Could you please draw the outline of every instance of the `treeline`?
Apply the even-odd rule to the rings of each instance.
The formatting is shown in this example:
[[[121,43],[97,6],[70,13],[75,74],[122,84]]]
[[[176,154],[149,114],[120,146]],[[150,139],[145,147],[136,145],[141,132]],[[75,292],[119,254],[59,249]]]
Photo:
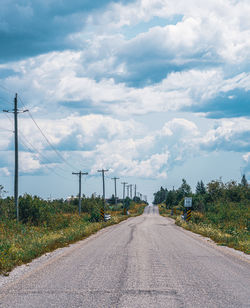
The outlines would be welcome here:
[[[190,186],[184,178],[179,188],[170,190],[161,187],[159,191],[154,194],[154,204],[161,204],[159,212],[163,215],[172,216],[173,212],[178,214],[173,216],[176,220],[176,224],[182,226],[187,229],[211,238],[221,245],[225,245],[239,249],[250,254],[250,186],[243,174],[241,182],[232,181],[224,183],[220,180],[214,180],[206,184],[199,180],[193,193]],[[180,216],[186,209],[184,206],[184,197],[192,197],[192,209],[191,219],[187,224]]]
[[[31,224],[37,226],[44,225],[55,228],[56,223],[58,228],[66,226],[70,221],[70,215],[78,214],[79,208],[79,198],[75,198],[73,197],[67,200],[61,199],[57,199],[52,201],[43,199],[37,196],[33,196],[26,194],[19,197],[19,219],[22,224]],[[84,219],[93,222],[97,222],[101,220],[101,215],[100,210],[103,206],[103,202],[102,198],[93,195],[89,198],[83,197],[81,201],[81,211]],[[2,198],[5,189],[0,184],[0,220],[14,220],[16,217],[16,210],[13,197]],[[107,212],[118,211],[122,211],[123,207],[122,200],[117,199],[117,205],[115,205],[115,199],[112,195],[112,198],[108,200],[105,205],[105,209]],[[141,201],[137,196],[133,200],[127,197],[125,200],[124,204],[127,210],[132,209],[137,204],[144,204],[144,201]]]
[[[228,203],[244,204],[249,206],[250,200],[250,186],[247,181],[245,175],[243,175],[241,182],[232,181],[225,183],[222,182],[222,180],[214,180],[210,182],[205,185],[202,180],[197,182],[195,192],[192,192],[191,186],[187,182],[184,178],[179,188],[170,190],[166,188],[161,187],[159,191],[154,194],[154,204],[160,204],[165,203],[167,208],[171,208],[176,206],[183,207],[185,197],[192,197],[193,204],[192,208],[201,212],[205,212],[212,206],[219,203],[221,204]]]

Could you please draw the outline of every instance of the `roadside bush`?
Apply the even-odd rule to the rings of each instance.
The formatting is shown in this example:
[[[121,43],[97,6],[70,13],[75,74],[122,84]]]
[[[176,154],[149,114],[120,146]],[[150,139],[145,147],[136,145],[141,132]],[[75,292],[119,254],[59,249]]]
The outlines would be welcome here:
[[[93,205],[91,209],[90,216],[90,221],[93,222],[97,222],[101,220],[100,207],[97,205]]]
[[[3,219],[14,219],[16,215],[16,210],[14,204],[14,199],[9,197],[5,198],[7,199],[0,199],[0,217]]]
[[[55,208],[37,197],[33,197],[27,194],[23,195],[25,196],[19,198],[19,211],[20,221],[24,223],[30,223],[34,225],[36,225],[44,223],[50,223],[52,218],[52,215],[55,214]]]

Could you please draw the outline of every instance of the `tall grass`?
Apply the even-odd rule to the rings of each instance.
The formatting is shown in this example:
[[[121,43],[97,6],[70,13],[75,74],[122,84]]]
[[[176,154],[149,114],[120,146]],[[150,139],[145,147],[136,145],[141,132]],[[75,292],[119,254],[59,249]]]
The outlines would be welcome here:
[[[33,224],[30,222],[23,223],[21,222],[17,223],[14,219],[4,219],[0,220],[0,273],[6,274],[16,266],[28,262],[44,253],[52,251],[57,248],[66,246],[72,243],[82,239],[96,232],[102,228],[121,222],[129,217],[138,215],[142,213],[145,206],[145,204],[134,204],[130,212],[129,216],[121,214],[121,211],[113,212],[111,213],[112,219],[107,222],[100,221],[98,222],[91,220],[91,214],[84,213],[80,216],[76,214],[66,213],[56,213],[50,217],[49,222],[44,222]]]
[[[192,211],[191,219],[188,223],[181,218],[181,211],[177,211],[177,215],[170,216],[171,210],[166,209],[166,207],[160,207],[160,215],[166,216],[174,218],[176,224],[186,229],[210,238],[212,239],[220,245],[225,245],[242,251],[250,255],[250,211],[249,206],[239,203],[236,204],[231,202],[231,203],[224,204],[218,203],[208,208],[206,212],[202,213],[198,211]]]

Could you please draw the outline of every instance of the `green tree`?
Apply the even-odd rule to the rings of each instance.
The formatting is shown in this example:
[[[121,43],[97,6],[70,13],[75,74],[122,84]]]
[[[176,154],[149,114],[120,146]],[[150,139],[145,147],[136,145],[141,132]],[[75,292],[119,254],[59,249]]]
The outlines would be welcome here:
[[[206,193],[206,189],[204,184],[202,180],[199,182],[198,180],[196,187],[196,194],[204,194]]]
[[[4,188],[1,184],[0,187],[0,197],[1,199],[6,192],[4,189]]]
[[[155,193],[154,194],[154,199],[153,204],[159,204],[164,202],[166,198],[167,190],[168,189],[164,189],[162,186],[159,191]]]
[[[244,173],[241,180],[241,184],[243,187],[247,187],[248,185],[247,179],[246,178]]]
[[[169,190],[166,196],[166,204],[167,208],[170,208],[175,204],[176,200],[176,195],[174,190],[170,190],[170,192]]]
[[[182,183],[178,190],[180,194],[181,196],[182,194],[182,198],[187,196],[191,194],[192,193],[191,188],[191,187],[184,178],[183,180],[182,178]]]
[[[221,180],[214,180],[207,184],[207,190],[211,201],[221,200],[219,199],[223,198],[225,190],[224,189],[224,185]]]

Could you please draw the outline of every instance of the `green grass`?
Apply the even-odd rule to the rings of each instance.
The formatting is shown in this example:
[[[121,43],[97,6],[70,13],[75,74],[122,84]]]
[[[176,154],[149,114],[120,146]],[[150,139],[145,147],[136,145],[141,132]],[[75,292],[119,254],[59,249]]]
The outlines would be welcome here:
[[[210,208],[207,212],[203,213],[196,211],[192,212],[191,220],[188,222],[181,220],[181,213],[177,211],[177,215],[171,216],[170,211],[163,207],[159,207],[159,211],[162,216],[167,216],[175,219],[176,224],[186,229],[210,238],[220,245],[231,247],[244,252],[250,255],[250,241],[249,218],[249,207],[244,205],[231,203],[227,204],[218,204]]]
[[[53,227],[44,225],[36,226],[27,224],[17,223],[13,220],[8,220],[0,221],[0,274],[6,274],[15,267],[24,263],[30,262],[33,259],[43,254],[68,245],[72,243],[85,238],[103,228],[121,222],[129,217],[139,215],[143,212],[145,205],[138,205],[133,206],[129,216],[123,215],[119,212],[111,212],[112,219],[107,222],[89,222],[89,214],[82,214],[80,218],[77,214],[64,214],[55,216]]]

